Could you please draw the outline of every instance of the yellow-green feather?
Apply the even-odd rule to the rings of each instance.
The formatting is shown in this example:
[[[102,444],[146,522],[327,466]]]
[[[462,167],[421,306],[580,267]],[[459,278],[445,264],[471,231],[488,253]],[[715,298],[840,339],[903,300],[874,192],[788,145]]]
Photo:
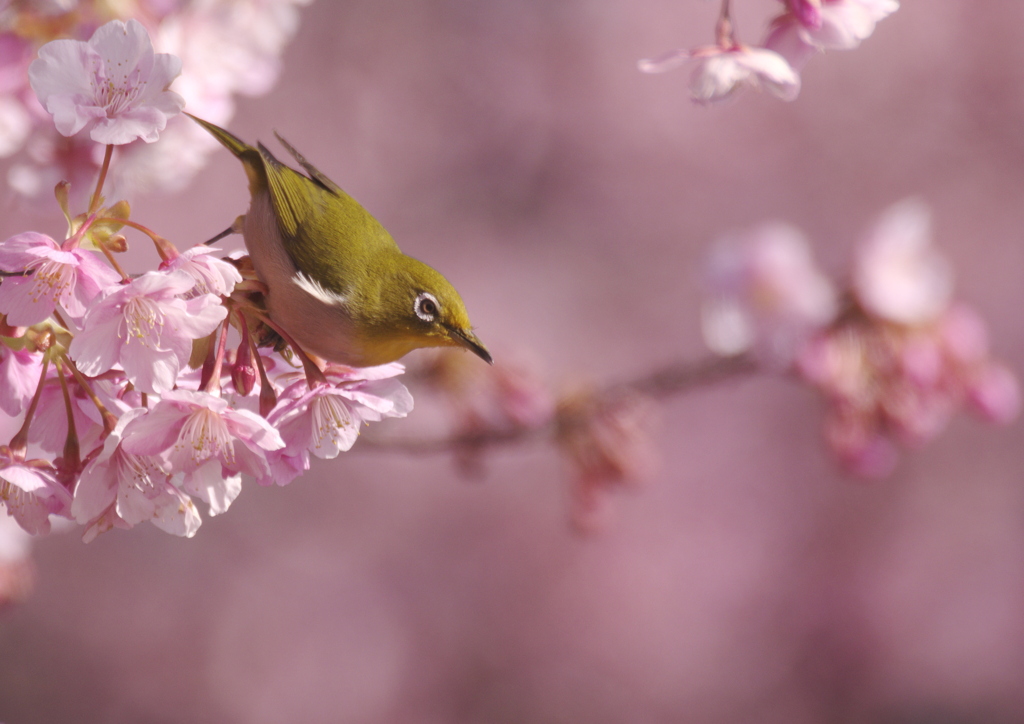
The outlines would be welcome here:
[[[340,294],[346,294],[352,285],[346,281],[364,274],[378,272],[373,261],[379,262],[381,252],[388,258],[391,252],[402,254],[393,239],[380,223],[354,199],[308,162],[289,144],[278,136],[286,148],[309,173],[308,177],[283,164],[262,143],[255,148],[223,129],[199,118],[190,116],[243,162],[252,194],[269,191],[284,246],[298,270],[315,277]],[[325,258],[344,263],[344,267],[324,265]]]
[[[471,331],[466,309],[457,291],[438,271],[402,253],[386,229],[366,210],[278,135],[282,144],[307,173],[308,177],[277,160],[261,143],[254,147],[215,125],[190,116],[243,162],[253,199],[267,193],[275,215],[281,243],[297,270],[345,300],[343,314],[353,323],[349,329],[355,347],[372,350],[372,355],[364,358],[364,363],[377,364],[396,359],[412,349],[427,346],[469,346],[490,363],[490,357]],[[429,292],[438,300],[439,312],[437,320],[425,325],[413,312],[418,293]],[[317,347],[315,339],[307,343],[314,351]]]

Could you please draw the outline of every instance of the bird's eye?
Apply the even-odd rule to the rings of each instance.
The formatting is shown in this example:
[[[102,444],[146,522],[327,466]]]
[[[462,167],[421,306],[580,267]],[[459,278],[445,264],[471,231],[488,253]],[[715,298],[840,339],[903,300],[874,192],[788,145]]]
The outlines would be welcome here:
[[[422,292],[416,298],[414,305],[414,312],[420,319],[426,322],[433,322],[439,312],[439,305],[436,298],[431,294],[427,292]]]

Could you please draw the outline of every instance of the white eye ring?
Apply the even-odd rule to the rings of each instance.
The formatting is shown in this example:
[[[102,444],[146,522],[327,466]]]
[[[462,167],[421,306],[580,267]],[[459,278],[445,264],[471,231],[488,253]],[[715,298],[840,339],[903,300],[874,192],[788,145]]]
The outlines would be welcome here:
[[[414,305],[414,312],[420,319],[426,322],[433,322],[440,311],[440,306],[436,298],[431,294],[427,292],[422,292],[416,298]]]

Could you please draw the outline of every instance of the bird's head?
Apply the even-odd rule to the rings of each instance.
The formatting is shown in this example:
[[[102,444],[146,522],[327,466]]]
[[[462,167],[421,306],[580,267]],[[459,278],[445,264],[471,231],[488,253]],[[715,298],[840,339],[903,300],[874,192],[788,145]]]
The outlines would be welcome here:
[[[442,275],[431,267],[401,253],[401,259],[389,265],[389,280],[380,286],[380,318],[378,327],[398,343],[407,345],[410,350],[422,347],[459,347],[469,350],[488,363],[492,363],[491,355],[472,330],[465,306],[458,292]]]

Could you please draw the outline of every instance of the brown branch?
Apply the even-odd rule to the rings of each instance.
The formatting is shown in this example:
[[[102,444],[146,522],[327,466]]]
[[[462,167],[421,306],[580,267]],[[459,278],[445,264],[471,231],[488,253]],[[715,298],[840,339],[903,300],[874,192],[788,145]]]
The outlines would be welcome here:
[[[666,398],[700,387],[751,374],[759,370],[755,360],[745,355],[730,357],[711,357],[696,361],[678,361],[633,379],[611,384],[592,393],[595,404],[600,407],[610,406],[631,395],[659,398]],[[407,438],[361,439],[354,449],[415,454],[433,454],[446,452],[477,453],[486,449],[543,439],[553,439],[561,431],[581,422],[570,415],[555,415],[552,419],[537,427],[474,431],[439,437]]]

